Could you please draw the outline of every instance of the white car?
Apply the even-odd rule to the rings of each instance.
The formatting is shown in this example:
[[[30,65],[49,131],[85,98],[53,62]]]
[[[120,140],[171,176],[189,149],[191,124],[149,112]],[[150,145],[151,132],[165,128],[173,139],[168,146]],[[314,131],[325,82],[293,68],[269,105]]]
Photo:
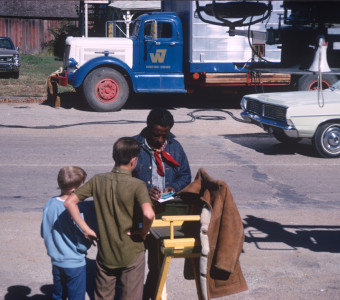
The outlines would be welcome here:
[[[292,143],[300,141],[303,138],[312,138],[313,144],[320,156],[328,158],[336,157],[340,157],[340,80],[329,88],[321,91],[309,91],[268,93],[245,95],[241,101],[241,106],[242,110],[241,115],[244,119],[253,123],[272,133],[277,140],[283,143]]]

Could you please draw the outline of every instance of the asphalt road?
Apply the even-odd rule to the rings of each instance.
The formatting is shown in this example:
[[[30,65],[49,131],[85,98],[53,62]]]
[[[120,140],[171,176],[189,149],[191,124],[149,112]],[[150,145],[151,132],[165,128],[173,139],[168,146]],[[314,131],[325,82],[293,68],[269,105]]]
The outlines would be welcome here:
[[[195,121],[189,114],[201,106],[169,106],[176,120],[173,132],[186,150],[194,177],[199,167],[204,168],[212,177],[225,180],[229,185],[243,220],[246,239],[240,260],[242,269],[249,287],[248,291],[224,298],[231,299],[340,299],[340,209],[339,159],[320,159],[307,140],[288,149],[256,126],[236,121],[219,106],[218,111],[194,111]],[[118,137],[135,135],[143,128],[149,109],[136,105],[114,113],[96,113],[65,106],[59,109],[34,103],[0,103],[0,177],[0,265],[0,299],[47,299],[52,285],[51,267],[39,231],[42,209],[49,197],[58,194],[56,175],[61,166],[76,165],[84,168],[89,175],[110,170],[113,164],[111,156],[112,144]],[[171,265],[167,283],[168,299],[196,299],[194,282],[183,279],[183,259],[175,259]],[[89,267],[93,266],[96,251],[95,247],[89,251]],[[240,111],[236,105],[227,110],[239,118]],[[221,120],[215,116],[226,118]]]

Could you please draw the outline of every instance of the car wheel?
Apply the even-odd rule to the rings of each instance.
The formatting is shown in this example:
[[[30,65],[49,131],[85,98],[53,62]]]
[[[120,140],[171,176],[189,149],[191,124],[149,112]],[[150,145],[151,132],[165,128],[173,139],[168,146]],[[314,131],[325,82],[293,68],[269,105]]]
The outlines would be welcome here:
[[[313,139],[313,143],[317,151],[321,157],[330,158],[336,157],[340,156],[340,123],[326,123],[319,126],[317,130]]]
[[[280,142],[284,144],[294,144],[299,142],[300,140],[301,142],[301,138],[295,138],[287,136],[283,131],[284,130],[277,128],[279,129],[274,129],[272,133],[275,138]]]
[[[83,94],[87,103],[90,107],[96,111],[101,112],[105,112],[116,111],[120,109],[126,102],[128,98],[129,94],[129,86],[124,76],[119,72],[113,69],[104,67],[96,69],[89,74],[85,79],[83,85]]]
[[[318,75],[304,75],[298,79],[298,90],[300,91],[304,91],[317,90],[318,88]],[[334,75],[330,75],[324,74],[326,75],[322,75],[322,89],[326,89],[328,88],[336,82],[338,81],[338,78]]]

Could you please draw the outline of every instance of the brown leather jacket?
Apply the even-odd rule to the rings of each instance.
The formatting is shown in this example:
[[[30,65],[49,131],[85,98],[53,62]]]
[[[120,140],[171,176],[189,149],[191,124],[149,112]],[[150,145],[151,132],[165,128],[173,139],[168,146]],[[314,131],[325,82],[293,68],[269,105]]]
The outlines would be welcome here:
[[[199,195],[210,215],[207,233],[208,249],[207,253],[203,254],[203,244],[200,262],[200,266],[201,270],[196,270],[201,274],[207,274],[200,278],[200,297],[207,299],[226,296],[232,294],[247,290],[247,285],[242,273],[239,261],[239,257],[242,250],[244,239],[244,234],[242,221],[232,195],[228,186],[224,181],[213,179],[206,173],[204,169],[200,168],[194,181],[179,193],[191,193]],[[203,242],[201,228],[201,243]]]

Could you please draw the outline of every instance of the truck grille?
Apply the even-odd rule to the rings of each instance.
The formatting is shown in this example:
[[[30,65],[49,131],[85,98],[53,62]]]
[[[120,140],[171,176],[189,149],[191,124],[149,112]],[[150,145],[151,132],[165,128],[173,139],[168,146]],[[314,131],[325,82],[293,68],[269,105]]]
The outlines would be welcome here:
[[[248,111],[257,115],[268,118],[273,119],[284,121],[286,121],[286,113],[287,109],[283,107],[269,104],[265,104],[255,100],[249,99],[247,99],[247,111]]]
[[[69,65],[69,57],[70,49],[70,45],[66,45],[65,48],[63,60],[63,69],[66,70],[68,69]]]
[[[10,62],[12,62],[12,57],[0,57],[0,62],[3,63],[8,63],[10,59]]]

